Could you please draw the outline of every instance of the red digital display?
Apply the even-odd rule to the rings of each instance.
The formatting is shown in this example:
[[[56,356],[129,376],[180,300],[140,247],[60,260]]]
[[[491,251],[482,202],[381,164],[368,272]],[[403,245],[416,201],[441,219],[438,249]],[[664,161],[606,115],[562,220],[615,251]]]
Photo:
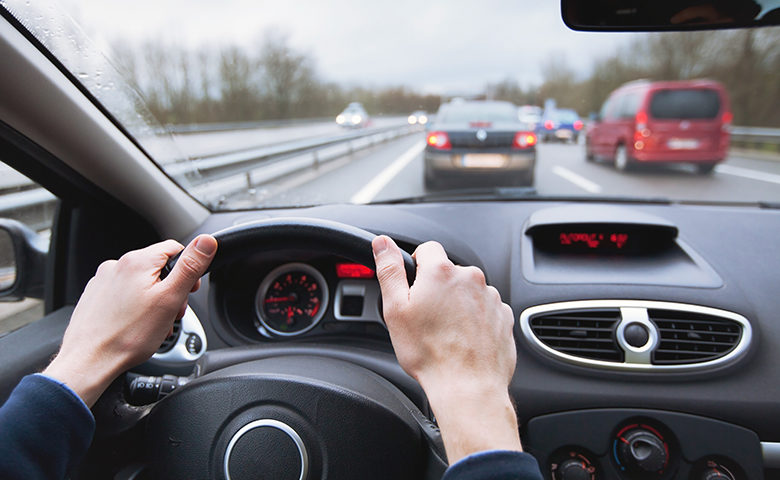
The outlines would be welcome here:
[[[629,234],[621,232],[561,232],[559,238],[559,245],[563,247],[568,246],[572,246],[594,250],[607,249],[623,249],[629,240]]]
[[[370,269],[370,268],[360,264],[346,263],[341,263],[336,265],[337,278],[373,278],[375,274],[374,270]]]

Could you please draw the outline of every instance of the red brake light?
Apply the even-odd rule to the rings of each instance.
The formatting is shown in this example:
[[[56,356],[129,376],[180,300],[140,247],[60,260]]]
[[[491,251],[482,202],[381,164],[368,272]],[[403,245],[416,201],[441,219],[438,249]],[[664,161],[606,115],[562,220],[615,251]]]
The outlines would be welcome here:
[[[475,122],[470,122],[469,124],[470,128],[489,128],[492,126],[492,122],[488,122],[479,121]]]
[[[451,149],[451,144],[448,135],[444,132],[430,132],[427,137],[427,145],[439,149]]]
[[[360,264],[346,263],[341,263],[336,265],[337,278],[373,278],[375,274],[374,270]]]
[[[548,120],[544,122],[544,125],[545,129],[550,130],[552,130],[554,127],[554,123],[550,120]]]
[[[514,139],[513,146],[516,148],[528,148],[534,146],[537,142],[537,138],[535,134],[531,132],[517,132]]]
[[[583,128],[583,122],[579,120],[576,120],[573,125],[574,129],[579,131],[580,130]]]
[[[643,111],[639,111],[636,115],[635,119],[636,125],[636,130],[643,130],[646,128],[648,119],[647,113]]]
[[[725,112],[722,116],[722,122],[725,124],[731,124],[731,123],[733,119],[733,114],[730,112]]]

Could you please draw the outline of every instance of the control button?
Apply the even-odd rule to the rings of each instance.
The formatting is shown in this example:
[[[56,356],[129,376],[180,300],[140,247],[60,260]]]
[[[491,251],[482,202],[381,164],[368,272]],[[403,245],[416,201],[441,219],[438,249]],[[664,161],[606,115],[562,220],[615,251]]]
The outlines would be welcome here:
[[[713,467],[703,472],[699,478],[702,480],[735,480],[733,475],[727,470],[717,467]]]
[[[697,480],[735,480],[744,476],[744,473],[738,476],[733,473],[740,468],[736,465],[728,467],[724,463],[733,463],[718,460],[708,459],[709,460],[697,462],[699,467],[694,467],[694,473],[690,478]]]
[[[663,472],[669,459],[668,454],[668,446],[659,435],[649,429],[639,427],[622,431],[617,438],[617,456],[620,464],[630,471],[640,472],[659,473]]]
[[[568,459],[559,465],[557,472],[558,472],[557,478],[561,480],[593,480],[593,473],[588,470],[588,466],[584,461],[577,459]]]
[[[190,334],[186,341],[186,348],[189,353],[195,355],[201,352],[203,344],[201,339],[198,335],[194,334]]]
[[[646,327],[639,323],[632,323],[624,328],[623,336],[628,344],[629,345],[636,348],[641,348],[647,344],[649,337],[649,333]]]
[[[596,468],[586,455],[578,451],[565,449],[561,449],[552,455],[551,476],[553,480],[596,480]]]

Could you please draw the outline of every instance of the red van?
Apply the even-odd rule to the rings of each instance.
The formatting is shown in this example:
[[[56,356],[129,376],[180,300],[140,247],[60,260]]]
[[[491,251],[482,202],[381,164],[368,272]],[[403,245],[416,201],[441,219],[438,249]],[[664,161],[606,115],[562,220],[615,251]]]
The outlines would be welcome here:
[[[715,165],[725,159],[729,144],[729,127],[732,117],[728,96],[721,83],[705,80],[652,82],[642,80],[628,83],[620,87],[609,96],[596,119],[591,123],[586,134],[586,160],[605,159],[613,161],[617,169],[625,170],[636,164],[649,163],[692,163],[700,173],[710,173]]]

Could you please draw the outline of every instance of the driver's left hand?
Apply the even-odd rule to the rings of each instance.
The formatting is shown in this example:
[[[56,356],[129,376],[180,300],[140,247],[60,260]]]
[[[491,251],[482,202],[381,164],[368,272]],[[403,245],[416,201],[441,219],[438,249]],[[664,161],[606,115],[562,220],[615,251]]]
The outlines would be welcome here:
[[[182,316],[186,307],[188,293],[199,289],[201,276],[205,273],[217,250],[217,241],[211,235],[200,235],[187,246],[171,272],[164,280],[160,280],[160,271],[169,259],[185,248],[176,241],[169,240],[125,254],[118,260],[109,260],[100,265],[95,275],[88,283],[73,313],[65,333],[59,353],[43,373],[66,384],[91,407],[114,378],[126,370],[148,359],[159,347],[172,327],[174,320]]]

